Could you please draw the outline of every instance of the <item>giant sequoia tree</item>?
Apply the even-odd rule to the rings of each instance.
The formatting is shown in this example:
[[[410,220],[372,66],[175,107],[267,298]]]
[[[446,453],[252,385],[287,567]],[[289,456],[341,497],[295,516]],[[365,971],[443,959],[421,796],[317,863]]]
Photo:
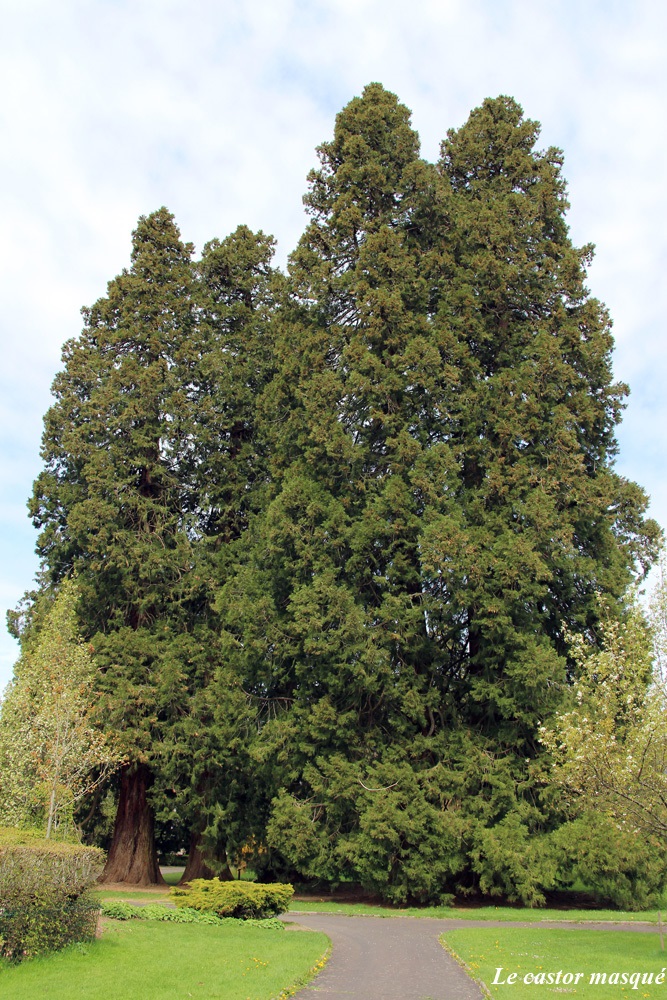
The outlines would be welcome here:
[[[408,110],[377,83],[339,113],[332,141],[323,143],[305,200],[310,219],[284,277],[270,270],[272,240],[241,227],[226,240],[210,242],[196,265],[166,209],[139,221],[130,269],[110,283],[108,295],[87,312],[84,333],[67,346],[44,436],[45,470],[37,481],[32,506],[46,568],[55,585],[73,570],[79,578],[82,626],[93,641],[108,725],[123,734],[127,757],[107,878],[155,880],[151,803],[163,818],[175,817],[191,845],[190,873],[202,872],[201,844],[234,851],[249,841],[260,847],[256,865],[326,880],[356,879],[394,899],[438,899],[454,888],[508,891],[531,837],[556,827],[564,818],[539,783],[539,726],[559,711],[576,669],[562,631],[595,640],[600,595],[620,611],[628,581],[654,557],[659,529],[644,518],[646,496],[614,471],[615,433],[627,389],[612,380],[610,318],[584,285],[591,248],[574,248],[564,219],[567,206],[560,151],[537,149],[539,129],[510,97],[488,100],[445,139],[438,164],[422,161]],[[520,896],[537,901],[545,880],[525,862]]]
[[[191,608],[193,551],[186,518],[189,498],[179,478],[179,464],[189,448],[187,399],[183,397],[180,372],[191,355],[195,319],[192,298],[192,247],[184,245],[170,215],[164,210],[140,221],[134,237],[131,269],[110,282],[107,296],[86,311],[83,335],[64,346],[64,368],[53,383],[56,401],[46,416],[43,449],[46,468],[36,482],[31,508],[36,524],[43,529],[37,546],[55,584],[72,570],[78,573],[84,628],[94,640],[108,724],[123,734],[128,761],[121,774],[118,812],[107,870],[111,881],[153,882],[159,879],[153,843],[153,819],[147,796],[153,777],[151,766],[158,722],[165,707],[180,698],[183,685],[182,649],[173,654]]]
[[[337,116],[334,138],[319,148],[321,168],[311,174],[306,204],[312,218],[293,256],[277,342],[281,365],[263,404],[274,416],[274,498],[255,526],[256,548],[219,598],[237,642],[239,666],[257,696],[275,708],[259,736],[256,753],[269,780],[268,842],[300,873],[330,879],[353,877],[396,898],[435,898],[453,884],[472,886],[487,864],[485,831],[515,821],[524,835],[549,823],[525,764],[538,753],[538,723],[558,707],[569,669],[561,626],[581,632],[595,628],[597,591],[619,600],[639,560],[650,561],[658,528],[644,521],[645,494],[613,473],[614,433],[626,389],[611,380],[609,317],[583,286],[590,249],[577,250],[568,238],[560,153],[536,151],[538,128],[510,98],[487,101],[458,132],[449,133],[437,168],[420,160],[407,109],[379,85],[371,85]]]
[[[597,590],[620,598],[636,560],[646,569],[656,528],[643,522],[646,496],[613,472],[614,434],[627,388],[612,381],[610,321],[604,308],[585,290],[585,268],[593,248],[574,248],[563,217],[567,207],[559,150],[536,151],[539,129],[510,98],[487,100],[458,132],[449,132],[438,167],[442,182],[441,216],[432,229],[444,253],[428,272],[434,291],[434,326],[442,339],[443,359],[456,369],[456,384],[448,401],[447,434],[457,466],[456,504],[443,523],[433,523],[428,532],[429,590],[438,597],[439,616],[445,631],[459,621],[466,675],[460,688],[470,719],[499,728],[513,746],[522,738],[531,743],[535,722],[548,711],[549,689],[559,674],[563,625],[581,630],[595,624]]]
[[[171,215],[164,209],[140,220],[133,239],[132,266],[109,284],[107,296],[84,312],[86,323],[81,337],[65,345],[63,370],[54,382],[55,403],[46,415],[43,454],[47,467],[37,480],[31,506],[35,523],[43,529],[37,546],[54,585],[72,571],[79,577],[82,626],[95,645],[99,690],[108,727],[120,734],[127,763],[122,770],[116,823],[105,875],[107,881],[151,882],[160,880],[153,843],[153,798],[168,784],[178,800],[177,774],[190,792],[180,818],[192,830],[194,850],[206,816],[198,814],[213,784],[220,789],[210,752],[222,743],[208,689],[233,687],[232,679],[220,677],[221,666],[208,598],[221,544],[242,532],[257,478],[251,400],[268,362],[260,330],[251,322],[257,301],[269,302],[271,240],[242,228],[225,242],[210,244],[198,269],[192,265],[192,246],[183,244]],[[195,768],[194,761],[208,748],[209,768]]]
[[[228,667],[217,619],[210,606],[213,590],[225,580],[233,561],[235,546],[241,545],[250,517],[261,508],[267,482],[267,453],[257,426],[256,399],[273,373],[271,320],[281,277],[270,267],[274,240],[241,226],[226,239],[209,242],[195,268],[199,356],[189,355],[190,370],[187,390],[191,400],[190,449],[180,471],[182,481],[190,483],[195,502],[191,510],[197,556],[196,575],[204,584],[198,606],[197,645],[195,651],[183,650],[181,656],[199,664],[188,693],[188,711],[178,713],[173,725],[162,728],[157,779],[161,819],[176,819],[189,835],[189,854],[184,880],[211,873],[211,850],[207,861],[202,843],[205,832],[212,852],[224,863],[226,850],[245,843],[246,812],[252,812],[252,779],[244,746],[254,712],[242,687],[242,678]]]

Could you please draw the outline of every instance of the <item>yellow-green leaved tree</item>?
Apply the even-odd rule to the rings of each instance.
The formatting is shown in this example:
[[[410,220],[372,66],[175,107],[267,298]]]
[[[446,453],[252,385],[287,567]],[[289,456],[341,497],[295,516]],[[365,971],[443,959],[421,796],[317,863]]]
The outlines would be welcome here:
[[[665,636],[660,627],[667,605],[667,591],[663,583],[658,585],[650,605],[648,623],[638,606],[634,607],[624,622],[603,616],[601,642],[593,652],[581,636],[571,638],[571,650],[578,669],[579,679],[574,688],[574,707],[558,716],[551,727],[542,729],[542,739],[553,755],[555,778],[573,800],[611,815],[625,827],[663,838],[667,832],[667,695],[660,667],[665,647]]]
[[[112,737],[101,729],[96,713],[93,690],[94,665],[91,647],[79,638],[76,618],[77,588],[74,580],[66,580],[40,625],[26,640],[12,680],[6,692],[0,711],[0,821],[10,825],[44,822],[48,839],[65,820],[75,803],[107,777],[122,762]]]

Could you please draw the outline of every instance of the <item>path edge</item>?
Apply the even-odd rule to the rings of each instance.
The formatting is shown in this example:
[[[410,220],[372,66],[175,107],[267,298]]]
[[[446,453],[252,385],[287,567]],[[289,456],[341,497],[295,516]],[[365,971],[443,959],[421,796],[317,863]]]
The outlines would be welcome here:
[[[480,989],[483,995],[489,1000],[493,1000],[492,994],[484,981],[475,975],[473,971],[466,962],[453,948],[445,939],[446,931],[438,936],[438,941],[442,948],[452,957],[465,973]]]
[[[327,948],[314,965],[310,968],[306,974],[302,976],[296,981],[283,989],[273,1000],[289,1000],[298,992],[305,988],[323,972],[332,954],[332,942],[328,935],[324,934],[328,942]]]

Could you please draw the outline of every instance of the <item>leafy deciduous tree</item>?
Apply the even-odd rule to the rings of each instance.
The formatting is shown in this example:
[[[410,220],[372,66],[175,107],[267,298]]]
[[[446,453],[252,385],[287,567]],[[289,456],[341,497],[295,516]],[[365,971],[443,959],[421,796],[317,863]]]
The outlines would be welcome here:
[[[578,679],[573,690],[573,706],[541,730],[541,737],[553,756],[552,778],[578,807],[595,809],[611,816],[629,830],[664,839],[667,828],[667,694],[654,658],[656,645],[664,647],[664,636],[651,630],[639,607],[634,606],[625,620],[616,620],[608,614],[601,620],[601,640],[598,647],[591,649],[582,636],[571,636],[572,654],[578,668]],[[658,586],[652,604],[664,612],[665,586]]]
[[[39,821],[45,815],[46,839],[59,826],[68,826],[73,805],[103,782],[122,762],[112,734],[103,730],[94,695],[95,670],[90,648],[79,636],[76,617],[77,589],[73,580],[65,580],[38,630],[24,646],[12,683],[3,701],[0,719],[0,770],[2,774],[2,822],[18,825]]]

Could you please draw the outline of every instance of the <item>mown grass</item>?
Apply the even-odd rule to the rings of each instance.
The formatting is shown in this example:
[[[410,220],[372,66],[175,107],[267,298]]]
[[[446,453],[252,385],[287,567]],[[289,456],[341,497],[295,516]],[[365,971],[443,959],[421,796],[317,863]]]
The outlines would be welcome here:
[[[382,917],[407,916],[506,922],[575,921],[652,922],[657,923],[658,917],[657,911],[644,911],[630,912],[602,909],[537,909],[487,906],[473,907],[448,907],[444,906],[393,908],[360,903],[340,903],[328,901],[294,900],[290,905],[290,912],[319,912],[349,915],[372,915]]]
[[[169,886],[150,891],[134,890],[108,890],[100,889],[93,892],[94,897],[101,900],[117,900],[130,901],[135,900],[155,902],[155,903],[168,901],[169,897]]]
[[[163,872],[162,874],[164,879],[168,886],[172,886],[177,885],[181,878],[183,873],[183,869],[172,872]]]
[[[13,1000],[34,1000],[37,996],[53,1000],[176,1000],[192,997],[196,1000],[270,1000],[289,987],[305,980],[328,949],[328,940],[324,934],[313,932],[283,932],[247,927],[234,928],[132,921],[125,923],[107,920],[102,938],[88,945],[74,945],[60,952],[28,961],[20,966],[0,966],[0,996]]]
[[[653,978],[663,970],[667,975],[667,953],[660,950],[659,934],[613,931],[600,931],[548,929],[502,928],[458,929],[447,932],[440,938],[446,948],[462,959],[471,974],[484,985],[491,997],[505,996],[510,1000],[524,1000],[560,994],[572,994],[604,1000],[626,996],[652,998],[665,995],[666,984],[642,985],[640,980],[636,989],[630,983],[614,985],[590,982],[591,973],[653,974]],[[527,974],[538,976],[542,973],[554,973],[554,983],[524,983],[523,978]],[[584,973],[580,980],[562,983],[565,973]],[[517,973],[516,982],[507,982],[508,974]],[[561,971],[560,983],[556,975]]]
[[[497,906],[462,907],[448,907],[444,906],[396,908],[364,903],[342,903],[333,901],[309,900],[294,900],[290,905],[290,913],[319,912],[355,916],[371,915],[381,917],[407,916],[484,921],[519,922],[563,921],[586,922],[606,921],[613,922],[648,922],[657,924],[658,918],[657,910],[643,911],[623,911],[607,909],[563,909],[545,908],[541,909]],[[137,901],[168,902],[169,887],[150,891],[116,890],[107,891],[100,888],[95,894],[99,899]],[[663,921],[667,915],[663,912]]]

